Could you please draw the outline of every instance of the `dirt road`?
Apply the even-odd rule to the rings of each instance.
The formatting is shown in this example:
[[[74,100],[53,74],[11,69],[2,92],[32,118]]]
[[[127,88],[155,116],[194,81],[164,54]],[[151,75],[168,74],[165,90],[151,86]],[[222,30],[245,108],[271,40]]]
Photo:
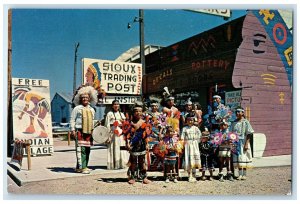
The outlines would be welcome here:
[[[291,166],[286,166],[284,167],[260,168],[254,168],[248,171],[248,179],[244,181],[240,181],[236,180],[233,182],[226,180],[223,182],[218,181],[216,176],[214,181],[198,181],[195,183],[188,183],[186,176],[178,183],[165,183],[162,177],[155,177],[149,176],[149,179],[153,181],[150,185],[145,185],[138,182],[133,185],[129,185],[125,176],[124,173],[120,173],[100,175],[88,175],[80,177],[27,183],[23,186],[19,187],[8,177],[7,189],[9,194],[49,194],[100,195],[181,195],[179,196],[190,195],[196,196],[227,195],[237,196],[246,195],[266,195],[271,196],[276,195],[287,196],[291,194],[292,190]]]

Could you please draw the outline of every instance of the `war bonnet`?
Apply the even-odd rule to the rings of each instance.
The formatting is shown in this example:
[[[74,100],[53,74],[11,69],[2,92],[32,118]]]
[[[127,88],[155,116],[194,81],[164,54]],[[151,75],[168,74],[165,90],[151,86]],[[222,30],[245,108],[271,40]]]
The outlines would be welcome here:
[[[97,101],[97,93],[96,89],[91,86],[84,86],[80,88],[77,92],[74,98],[73,104],[74,102],[75,106],[80,105],[80,99],[82,95],[87,94],[88,94],[90,99],[89,100],[90,104],[92,105],[96,105]]]

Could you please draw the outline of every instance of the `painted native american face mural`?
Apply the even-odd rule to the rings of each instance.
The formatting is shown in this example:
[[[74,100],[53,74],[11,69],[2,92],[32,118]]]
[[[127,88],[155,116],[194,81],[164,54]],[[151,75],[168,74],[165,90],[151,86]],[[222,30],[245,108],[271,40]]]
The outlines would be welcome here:
[[[246,116],[252,125],[256,133],[263,133],[254,139],[263,147],[263,156],[291,154],[292,139],[292,49],[293,37],[286,24],[277,10],[258,10],[249,12],[245,18],[242,30],[242,42],[237,52],[232,79],[233,86],[236,88],[242,88],[242,100],[241,105],[244,107]]]

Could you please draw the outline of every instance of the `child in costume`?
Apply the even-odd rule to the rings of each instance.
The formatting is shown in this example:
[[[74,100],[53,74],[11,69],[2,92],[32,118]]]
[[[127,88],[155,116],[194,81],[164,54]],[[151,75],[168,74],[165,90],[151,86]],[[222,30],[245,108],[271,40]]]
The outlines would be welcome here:
[[[201,160],[202,172],[201,180],[206,180],[205,173],[206,170],[209,170],[210,175],[209,180],[212,181],[213,179],[213,169],[214,171],[213,160],[214,148],[212,143],[210,141],[210,132],[206,129],[203,133],[202,131],[201,141],[199,144],[200,156]]]
[[[231,131],[237,133],[239,140],[238,148],[239,150],[237,154],[233,154],[233,166],[238,168],[239,170],[239,175],[237,179],[238,180],[246,180],[247,170],[248,168],[252,168],[253,167],[252,162],[252,156],[251,152],[250,139],[253,135],[254,131],[249,121],[245,118],[244,114],[244,110],[241,106],[236,109],[236,115],[237,119],[232,123],[231,127]]]
[[[199,128],[194,125],[194,120],[193,116],[189,115],[187,115],[187,126],[183,127],[182,132],[180,138],[180,140],[184,140],[185,148],[185,158],[184,167],[186,171],[187,169],[188,175],[188,181],[191,182],[196,182],[196,168],[200,169],[201,168],[200,157],[199,145],[201,134],[201,130],[200,132]]]
[[[151,136],[147,132],[147,125],[143,119],[142,121],[143,107],[141,104],[136,104],[133,111],[133,118],[131,124],[131,132],[128,134],[126,134],[126,146],[130,153],[129,162],[129,168],[128,172],[129,184],[134,184],[137,179],[142,179],[143,183],[148,184],[152,182],[147,179],[147,171],[146,158],[146,154],[149,149],[148,144],[148,138]]]
[[[163,128],[160,122],[159,118],[162,113],[158,111],[159,104],[158,103],[158,102],[153,100],[152,102],[151,100],[151,112],[147,112],[149,113],[149,122],[152,126],[153,136],[155,140],[156,141],[160,141],[162,139],[163,135]]]
[[[173,179],[174,183],[176,183],[178,182],[177,178],[178,172],[176,172],[176,168],[175,167],[177,160],[176,160],[178,156],[176,146],[177,141],[178,143],[178,139],[176,136],[175,132],[171,126],[168,126],[167,129],[165,136],[163,139],[164,144],[166,145],[167,153],[165,156],[164,161],[165,170],[166,182],[169,183],[170,179]],[[172,178],[173,176],[174,174],[174,178]]]
[[[220,131],[222,139],[222,141],[220,145],[219,146],[219,154],[218,152],[219,160],[219,181],[224,182],[224,176],[223,171],[224,163],[225,161],[227,172],[227,179],[231,181],[235,181],[233,179],[233,175],[231,167],[231,159],[232,153],[231,155],[232,147],[232,142],[228,136],[229,132],[228,126],[229,126],[228,122],[224,119],[220,124]]]

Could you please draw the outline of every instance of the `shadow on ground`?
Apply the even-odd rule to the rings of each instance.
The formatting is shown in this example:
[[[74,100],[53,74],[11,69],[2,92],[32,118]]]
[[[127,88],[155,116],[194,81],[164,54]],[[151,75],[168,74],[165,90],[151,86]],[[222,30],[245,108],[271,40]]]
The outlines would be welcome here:
[[[75,170],[75,168],[65,167],[50,167],[46,168],[54,172],[61,173],[59,172],[70,173],[76,173]],[[93,170],[102,169],[102,170],[107,168],[105,167],[107,166],[89,166],[89,169]]]
[[[96,180],[100,182],[111,183],[126,183],[128,182],[128,178],[124,177],[120,178],[99,178]],[[148,176],[150,177],[146,177],[151,181],[154,182],[165,181],[165,180],[164,176]],[[187,181],[187,178],[182,178],[178,180],[184,181]],[[143,181],[138,179],[136,182],[141,182]]]

